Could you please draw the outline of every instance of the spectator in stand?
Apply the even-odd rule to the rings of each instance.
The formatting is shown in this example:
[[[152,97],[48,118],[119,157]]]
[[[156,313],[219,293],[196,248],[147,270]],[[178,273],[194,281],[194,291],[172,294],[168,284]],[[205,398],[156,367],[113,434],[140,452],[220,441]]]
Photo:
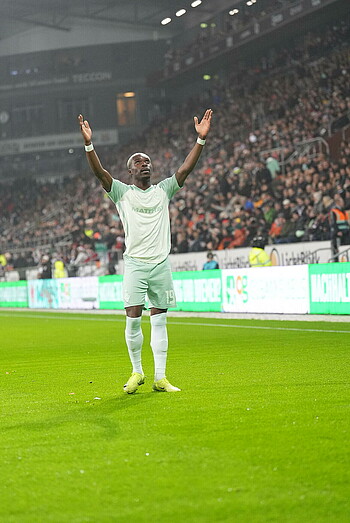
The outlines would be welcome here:
[[[245,226],[245,222],[239,218],[236,218],[233,230],[233,235],[232,233],[233,238],[231,242],[229,243],[228,248],[236,248],[244,245],[246,237],[247,236]]]
[[[16,254],[13,256],[13,265],[15,269],[20,268],[26,267],[30,266],[30,263],[28,263],[28,257],[27,257],[25,252],[21,252]]]
[[[233,229],[230,226],[229,228],[225,228],[222,233],[222,238],[218,246],[217,245],[217,250],[223,250],[229,247],[230,244],[232,240],[232,235],[230,231]]]
[[[318,214],[317,215],[315,211],[312,207],[308,209],[307,214],[305,229],[305,234],[304,241],[323,241],[329,239],[330,235],[330,230],[328,217],[326,212]]]
[[[64,265],[64,262],[61,260],[56,260],[54,263],[54,267],[53,278],[64,278],[68,275]]]
[[[199,230],[195,229],[194,229],[189,237],[190,246],[189,247],[189,252],[200,252],[204,250],[205,248],[205,242],[201,241],[200,234]]]
[[[267,158],[266,163],[267,168],[270,172],[272,180],[274,180],[280,173],[280,165],[277,159],[275,154],[270,157]]]
[[[10,262],[11,258],[11,254],[7,252],[3,254],[0,254],[0,278],[3,279],[5,278],[5,274],[7,271],[11,269]]]
[[[256,172],[256,180],[257,184],[261,186],[261,185],[265,184],[268,186],[270,185],[272,181],[272,177],[270,169],[268,167],[264,166],[263,162],[259,162],[259,167],[257,171]]]
[[[219,269],[219,265],[217,261],[215,260],[214,259],[214,255],[211,251],[207,253],[207,262],[205,262],[203,266],[203,270],[208,270]]]
[[[345,211],[344,199],[338,194],[334,196],[334,203],[335,205],[331,208],[329,217],[330,221],[331,241],[333,255],[336,261],[338,261],[338,257],[337,255],[340,249],[340,246],[346,245],[350,245],[350,216],[349,212]]]
[[[52,277],[52,265],[51,260],[49,255],[46,254],[42,256],[41,262],[38,268],[38,278],[41,279],[51,279]]]
[[[271,260],[265,251],[265,246],[266,240],[261,236],[256,236],[252,241],[251,247],[252,248],[249,254],[249,263],[250,267],[266,267],[272,265]]]
[[[344,194],[344,199],[345,197],[344,203],[344,207],[349,213],[350,209],[350,185],[345,189]]]
[[[117,229],[114,227],[113,227],[108,230],[107,231],[104,241],[106,242],[107,248],[109,250],[110,250],[115,246],[117,239]]]
[[[74,256],[71,262],[73,265],[78,266],[88,261],[88,254],[85,248],[81,245],[79,245],[73,255]]]
[[[272,224],[270,229],[269,231],[269,235],[275,243],[278,243],[278,241],[281,236],[282,230],[284,226],[286,221],[282,213],[276,217],[276,218]]]
[[[284,201],[283,199],[283,215],[286,220],[289,221],[292,215],[292,203],[287,197]]]
[[[278,240],[276,240],[276,243],[293,243],[298,241],[302,238],[305,233],[304,228],[304,219],[299,217],[298,212],[293,212],[291,218],[285,221],[279,236]]]
[[[8,262],[11,256],[10,253],[6,253],[4,254],[0,254],[0,264],[4,271],[8,263]]]
[[[264,203],[262,207],[263,213],[263,218],[267,226],[271,226],[277,214],[276,210],[273,206],[273,201],[268,200]]]

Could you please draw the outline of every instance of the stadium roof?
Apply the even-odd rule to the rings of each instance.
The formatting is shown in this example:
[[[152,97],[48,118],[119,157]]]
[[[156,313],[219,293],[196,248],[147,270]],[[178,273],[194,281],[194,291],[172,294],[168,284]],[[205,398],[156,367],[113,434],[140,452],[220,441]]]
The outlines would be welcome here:
[[[109,26],[113,25],[117,28],[128,27],[136,29],[145,28],[156,30],[162,29],[161,20],[166,17],[172,17],[177,24],[170,24],[166,29],[168,35],[172,34],[197,23],[221,10],[232,6],[237,0],[202,0],[196,9],[191,6],[192,0],[77,0],[2,0],[0,6],[0,40],[28,31],[32,27],[42,27],[51,29],[55,31],[69,32],[73,26],[89,24],[89,31],[91,27],[89,22],[98,22],[100,31],[102,22]],[[181,9],[187,9],[186,16],[181,16],[181,25],[179,25],[180,17],[175,18],[175,13]]]

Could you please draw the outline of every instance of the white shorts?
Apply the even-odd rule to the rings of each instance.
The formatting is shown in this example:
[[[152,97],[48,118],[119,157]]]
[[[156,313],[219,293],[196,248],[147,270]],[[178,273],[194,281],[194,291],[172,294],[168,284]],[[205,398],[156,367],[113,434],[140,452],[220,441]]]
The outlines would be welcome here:
[[[168,257],[162,263],[154,264],[146,263],[131,257],[124,256],[124,269],[123,292],[124,308],[139,305],[145,305],[146,293],[149,300],[149,308],[156,307],[154,308],[165,309],[176,307],[176,299],[172,279],[171,267]]]

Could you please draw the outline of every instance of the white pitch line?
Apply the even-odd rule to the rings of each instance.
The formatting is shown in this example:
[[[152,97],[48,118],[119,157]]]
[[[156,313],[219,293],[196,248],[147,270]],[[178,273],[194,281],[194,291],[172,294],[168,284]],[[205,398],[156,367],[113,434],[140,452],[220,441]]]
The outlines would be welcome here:
[[[173,321],[167,321],[168,325],[194,326],[213,327],[236,328],[250,329],[267,330],[292,331],[299,332],[307,332],[330,333],[350,334],[350,331],[318,329],[307,329],[287,327],[261,326],[213,323],[204,323]],[[51,320],[51,319],[60,320],[69,320],[109,322],[125,322],[125,316],[121,319],[117,318],[113,318],[93,317],[93,316],[81,318],[82,317],[73,317],[68,315],[56,316],[52,314],[45,315],[35,314],[26,314],[6,313],[0,312],[0,317],[20,317]]]

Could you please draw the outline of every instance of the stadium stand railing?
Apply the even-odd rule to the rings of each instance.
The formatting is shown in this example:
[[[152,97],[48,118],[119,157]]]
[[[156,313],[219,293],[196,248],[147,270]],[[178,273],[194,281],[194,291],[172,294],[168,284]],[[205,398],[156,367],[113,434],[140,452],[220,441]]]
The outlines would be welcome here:
[[[285,167],[298,158],[305,157],[308,159],[312,159],[317,157],[321,154],[325,154],[329,157],[330,147],[326,140],[320,137],[308,140],[295,144],[295,150],[286,155],[286,147],[280,147],[263,150],[259,154],[261,161],[265,160],[269,156],[277,156],[281,169],[282,174],[285,174]]]
[[[346,248],[345,250],[340,251],[340,250],[334,253],[333,253],[332,257],[328,259],[328,263],[331,263],[337,261],[340,257],[344,257],[345,255],[346,261],[349,261],[349,258],[350,248]],[[344,259],[341,261],[345,261]]]

